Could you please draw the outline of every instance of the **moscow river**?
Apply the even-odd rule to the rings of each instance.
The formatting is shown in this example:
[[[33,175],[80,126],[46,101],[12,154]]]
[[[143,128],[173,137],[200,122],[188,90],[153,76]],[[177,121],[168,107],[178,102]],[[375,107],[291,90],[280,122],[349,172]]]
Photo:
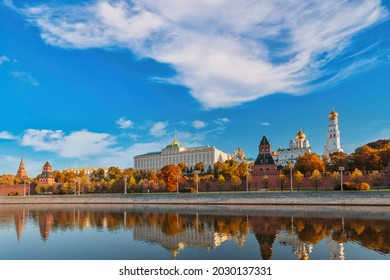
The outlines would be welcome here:
[[[328,260],[333,259],[390,260],[390,220],[388,207],[341,206],[337,207],[325,206],[203,206],[91,205],[0,205],[0,259],[7,260],[45,260],[49,259],[72,260],[94,260],[101,259],[114,260],[118,259],[159,260],[181,259],[186,260],[246,260],[295,260],[300,259]]]

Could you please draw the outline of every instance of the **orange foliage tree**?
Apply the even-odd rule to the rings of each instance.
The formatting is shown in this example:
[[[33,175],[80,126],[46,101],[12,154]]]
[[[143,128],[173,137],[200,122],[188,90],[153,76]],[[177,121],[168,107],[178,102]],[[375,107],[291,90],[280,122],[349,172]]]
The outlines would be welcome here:
[[[169,192],[172,192],[177,190],[178,183],[180,183],[181,182],[183,178],[182,174],[181,169],[179,166],[172,164],[171,165],[167,165],[160,169],[158,173],[157,177],[165,182],[166,188]]]

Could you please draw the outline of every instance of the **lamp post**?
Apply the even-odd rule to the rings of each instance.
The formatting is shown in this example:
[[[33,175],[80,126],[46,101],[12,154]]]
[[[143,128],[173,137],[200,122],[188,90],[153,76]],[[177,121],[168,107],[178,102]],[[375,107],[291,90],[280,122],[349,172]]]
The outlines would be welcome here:
[[[339,167],[340,174],[341,186],[341,191],[343,191],[343,175],[344,167]]]
[[[288,164],[290,171],[290,191],[293,192],[293,182],[292,173],[293,167],[293,163],[290,161]]]
[[[179,176],[177,175],[176,174],[177,184],[177,195],[179,192],[179,185],[178,180]]]
[[[25,189],[26,185],[26,181],[24,179],[23,182],[23,196],[27,195],[26,194],[26,190]]]
[[[194,174],[198,175],[196,177],[196,192],[198,195],[198,183],[199,179],[198,174],[201,172],[199,170],[195,170],[194,173]]]
[[[30,181],[28,181],[28,183],[29,189],[28,187],[29,191],[29,197],[31,195],[30,186]]]
[[[80,177],[78,177],[78,193],[79,197],[81,193],[81,186],[80,181]]]
[[[246,172],[245,176],[246,178],[246,191],[248,194],[248,176],[249,172]]]
[[[127,177],[129,176],[125,175],[124,178],[124,194],[127,194]]]

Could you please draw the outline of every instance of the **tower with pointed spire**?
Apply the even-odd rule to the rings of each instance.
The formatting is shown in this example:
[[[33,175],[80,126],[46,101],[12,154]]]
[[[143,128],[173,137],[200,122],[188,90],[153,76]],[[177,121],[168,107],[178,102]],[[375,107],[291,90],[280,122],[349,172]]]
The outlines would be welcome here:
[[[24,164],[24,160],[22,155],[21,159],[18,170],[17,169],[16,177],[21,179],[28,178]]]
[[[270,174],[268,173],[273,172],[277,171],[277,166],[272,156],[271,151],[271,146],[266,136],[267,135],[264,135],[259,145],[259,152],[252,169],[252,175],[254,175],[258,173],[265,174]]]
[[[338,113],[334,111],[334,106],[332,106],[332,111],[329,113],[328,118],[329,122],[327,134],[327,139],[326,143],[324,147],[324,154],[328,156],[335,152],[343,152],[340,145],[340,132],[338,126]]]

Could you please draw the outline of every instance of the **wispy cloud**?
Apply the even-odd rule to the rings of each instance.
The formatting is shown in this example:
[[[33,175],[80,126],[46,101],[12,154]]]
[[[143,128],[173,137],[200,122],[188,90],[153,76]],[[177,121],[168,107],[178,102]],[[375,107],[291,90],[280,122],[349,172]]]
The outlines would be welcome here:
[[[150,130],[150,134],[155,137],[161,137],[166,135],[167,133],[166,129],[168,125],[168,122],[166,121],[161,121],[153,124]]]
[[[222,118],[219,118],[215,120],[214,119],[214,123],[219,124],[217,125],[225,124],[231,121],[227,118],[225,117]]]
[[[120,118],[116,121],[116,122],[121,129],[127,129],[133,127],[133,122],[130,120],[125,119],[127,118],[122,117]]]
[[[25,83],[27,83],[33,86],[39,86],[39,84],[37,80],[31,75],[28,73],[20,71],[12,71],[11,74],[13,77]]]
[[[206,108],[229,107],[279,92],[298,95],[320,87],[328,86],[328,80],[334,83],[336,78],[344,79],[362,67],[349,67],[353,64],[358,65],[360,60],[368,61],[380,52],[369,54],[360,51],[372,44],[372,40],[360,40],[358,45],[353,39],[362,32],[388,18],[389,13],[379,0],[341,1],[337,0],[319,1],[282,0],[266,1],[245,0],[241,1],[227,0],[212,1],[206,0],[143,0],[100,0],[93,3],[55,6],[49,5],[30,6],[17,9],[31,22],[40,28],[42,39],[48,44],[65,48],[127,48],[140,57],[147,57],[172,66],[176,70],[177,76],[164,79],[167,83],[185,85],[189,90],[190,94]],[[342,75],[334,76],[344,69],[349,69]],[[342,57],[342,63],[337,62]]]
[[[268,122],[264,122],[260,123],[262,126],[268,126],[272,125]]]
[[[18,139],[18,136],[16,136],[11,133],[7,131],[0,131],[0,139],[10,140],[14,140]]]
[[[194,120],[192,123],[192,127],[196,129],[200,129],[205,127],[206,125],[207,124],[203,121],[199,120]]]
[[[8,62],[9,60],[9,58],[7,56],[3,55],[1,56],[0,57],[0,64],[1,66],[4,62]]]
[[[106,133],[98,133],[87,131],[88,130],[75,131],[67,135],[62,130],[45,130],[29,129],[24,132],[21,141],[21,146],[30,146],[36,151],[46,151],[58,153],[58,156],[66,158],[75,158],[84,159],[93,156],[108,153],[111,146],[115,144],[115,137],[112,136]]]

